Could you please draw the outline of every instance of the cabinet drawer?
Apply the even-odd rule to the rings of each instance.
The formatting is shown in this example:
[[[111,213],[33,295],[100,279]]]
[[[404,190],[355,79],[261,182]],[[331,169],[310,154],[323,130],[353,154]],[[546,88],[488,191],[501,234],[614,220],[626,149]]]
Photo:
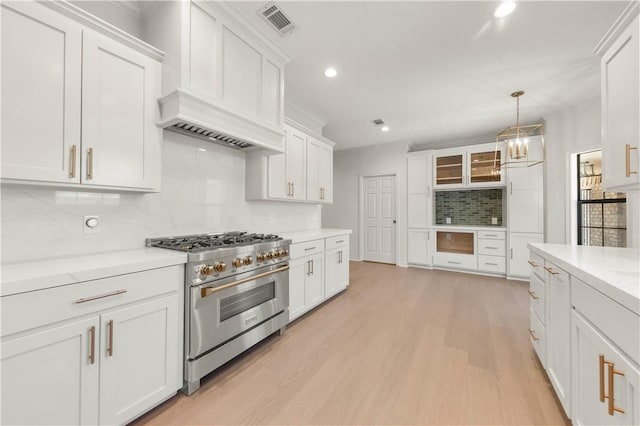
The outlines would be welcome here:
[[[545,267],[545,262],[544,258],[533,252],[529,250],[529,258],[528,262],[530,266],[531,272],[535,274],[539,277],[544,281],[545,274],[544,265]]]
[[[500,274],[505,274],[506,270],[506,264],[504,256],[494,256],[478,255],[478,270],[481,271]]]
[[[529,328],[530,339],[538,357],[542,365],[546,367],[546,355],[545,328],[536,315],[533,310],[530,310],[530,330]]]
[[[349,236],[347,233],[346,235],[342,235],[334,237],[326,238],[325,242],[326,246],[326,250],[329,250],[334,248],[339,247],[345,246],[349,244]]]
[[[505,232],[503,231],[478,231],[478,238],[481,239],[505,240]]]
[[[436,252],[434,255],[434,265],[448,268],[461,269],[477,270],[478,264],[477,257],[473,255],[465,255],[461,254],[449,253]]]
[[[530,300],[530,305],[531,309],[535,312],[539,319],[542,324],[546,324],[545,315],[545,286],[544,282],[541,278],[536,275],[532,274],[530,278],[530,286],[529,290]]]
[[[601,293],[582,281],[572,276],[571,281],[571,295],[573,308],[578,311],[626,354],[637,363],[640,363],[640,317],[631,311]]]
[[[484,239],[478,238],[478,254],[482,255],[499,256],[505,256],[505,240],[488,239]]]
[[[324,239],[318,239],[316,240],[309,241],[302,243],[292,244],[290,247],[290,255],[291,259],[294,259],[313,254],[324,252],[324,246],[325,242]]]
[[[108,278],[13,295],[0,299],[2,314],[2,336],[6,336],[11,334],[41,326],[47,325],[123,305],[128,303],[181,289],[184,284],[184,266],[180,265],[112,277]]]

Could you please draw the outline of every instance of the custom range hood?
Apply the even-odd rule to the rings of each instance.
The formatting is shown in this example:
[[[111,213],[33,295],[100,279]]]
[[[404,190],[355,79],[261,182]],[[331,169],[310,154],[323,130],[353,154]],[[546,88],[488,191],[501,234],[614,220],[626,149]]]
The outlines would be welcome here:
[[[160,112],[160,125],[166,129],[237,149],[264,148],[284,152],[283,135],[284,67],[291,59],[284,50],[260,32],[253,23],[231,3],[206,1],[162,1],[152,8],[146,18],[145,39],[165,52],[163,67],[163,95],[158,101]]]

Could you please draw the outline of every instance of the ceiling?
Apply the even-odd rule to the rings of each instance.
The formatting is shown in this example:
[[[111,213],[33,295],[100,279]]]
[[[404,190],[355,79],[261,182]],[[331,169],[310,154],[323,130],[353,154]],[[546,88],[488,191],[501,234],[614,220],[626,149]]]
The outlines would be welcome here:
[[[511,15],[501,19],[493,18],[493,11],[500,3],[495,1],[449,2],[424,1],[420,2],[380,1],[372,2],[310,1],[280,1],[279,5],[298,27],[291,34],[281,37],[254,13],[267,2],[240,2],[235,5],[283,45],[293,58],[285,72],[285,100],[326,123],[322,133],[336,142],[337,150],[391,142],[429,144],[493,134],[515,122],[515,101],[508,95],[515,90],[524,90],[526,94],[521,100],[521,116],[523,122],[534,122],[550,113],[599,96],[599,60],[592,50],[628,2],[613,1],[565,2],[521,1]],[[369,122],[377,118],[383,119],[392,129],[385,134]],[[322,74],[328,65],[336,68],[339,75],[331,80]]]

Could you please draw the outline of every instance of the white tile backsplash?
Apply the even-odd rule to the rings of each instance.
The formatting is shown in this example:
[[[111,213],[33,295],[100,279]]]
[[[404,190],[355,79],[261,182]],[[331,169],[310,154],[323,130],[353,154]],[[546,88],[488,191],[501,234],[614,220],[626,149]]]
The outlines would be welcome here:
[[[84,254],[144,247],[145,238],[150,237],[236,230],[245,230],[257,232],[280,232],[319,229],[321,225],[321,206],[283,202],[244,201],[245,153],[196,139],[165,131],[163,145],[162,192],[157,194],[113,193],[86,191],[73,191],[31,186],[2,185],[1,197],[2,263],[8,263],[45,258]],[[82,216],[99,215],[101,220],[101,232],[93,234],[83,234]]]

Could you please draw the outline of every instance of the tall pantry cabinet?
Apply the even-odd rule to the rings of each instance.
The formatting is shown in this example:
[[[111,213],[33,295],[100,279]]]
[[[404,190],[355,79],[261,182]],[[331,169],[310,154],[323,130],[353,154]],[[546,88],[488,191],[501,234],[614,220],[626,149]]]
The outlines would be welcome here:
[[[529,266],[527,262],[529,258],[528,243],[544,242],[544,167],[542,163],[528,167],[513,167],[507,169],[507,227],[508,231],[507,276],[511,278],[529,278]],[[531,158],[543,158],[543,136],[529,137],[529,150]]]
[[[432,266],[431,231],[433,220],[433,194],[432,181],[433,151],[421,151],[407,154],[407,216],[408,231],[407,238],[408,264],[418,266]]]

